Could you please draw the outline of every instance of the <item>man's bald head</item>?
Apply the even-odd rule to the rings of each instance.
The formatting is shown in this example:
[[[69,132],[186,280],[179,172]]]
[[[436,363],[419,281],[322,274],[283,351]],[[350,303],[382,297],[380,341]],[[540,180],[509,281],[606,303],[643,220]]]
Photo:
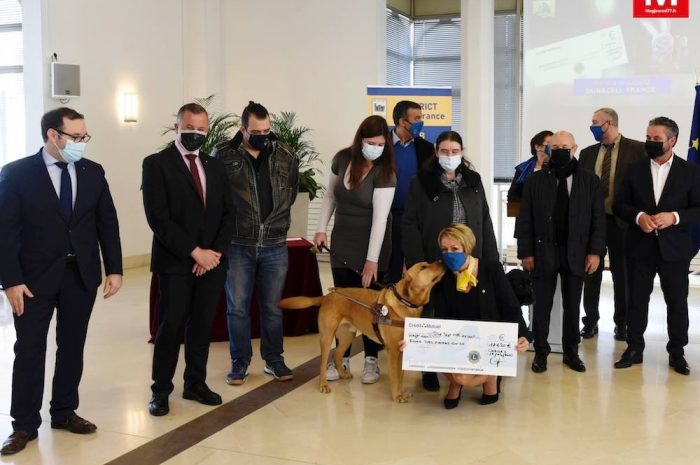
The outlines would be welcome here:
[[[570,149],[572,158],[575,155],[577,148],[573,134],[567,131],[556,131],[553,136],[551,136],[549,144],[552,150],[557,149]]]

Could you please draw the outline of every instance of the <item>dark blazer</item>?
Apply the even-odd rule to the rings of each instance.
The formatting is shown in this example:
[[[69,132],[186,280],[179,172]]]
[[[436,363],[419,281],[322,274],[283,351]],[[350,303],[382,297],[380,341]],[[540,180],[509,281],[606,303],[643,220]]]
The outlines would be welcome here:
[[[650,160],[648,159],[630,166],[615,196],[614,209],[615,214],[629,225],[626,241],[626,255],[633,257],[642,257],[648,255],[652,249],[656,234],[654,232],[645,234],[636,223],[637,213],[644,212],[651,215],[661,212],[678,212],[680,223],[658,231],[658,241],[662,257],[665,261],[674,262],[690,261],[693,255],[691,234],[692,224],[700,221],[700,167],[674,155],[671,167],[658,206],[654,199]]]
[[[529,176],[525,183],[519,216],[516,221],[515,233],[518,246],[518,258],[535,257],[535,275],[556,272],[559,268],[554,212],[557,190],[557,180],[552,170],[545,168]],[[586,255],[591,254],[603,256],[605,248],[605,212],[600,181],[596,175],[579,167],[574,173],[570,195],[567,253],[568,262],[572,272],[576,276],[585,277],[584,265]]]
[[[632,165],[642,160],[648,160],[644,143],[636,140],[626,138],[621,136],[615,170],[614,191],[617,192],[628,169]],[[595,167],[600,149],[602,143],[598,143],[582,149],[579,156],[579,166],[595,174]]]
[[[40,151],[36,154],[5,165],[0,173],[0,281],[5,288],[25,283],[33,293],[53,292],[60,283],[66,266],[66,258],[72,243],[82,281],[87,289],[97,288],[102,280],[100,257],[101,249],[106,274],[122,274],[122,258],[117,215],[103,168],[97,163],[84,159],[75,163],[77,182],[77,194],[70,223],[66,222],[60,212],[59,199],[55,191]]]
[[[433,157],[411,182],[402,222],[403,246],[407,268],[420,261],[436,261],[442,256],[438,242],[438,234],[444,228],[452,225],[453,203],[453,195],[443,184],[440,178],[443,171],[438,162],[437,158]],[[472,254],[478,258],[498,261],[499,255],[491,218],[483,186],[479,174],[468,168],[464,163],[456,170],[462,174],[464,185],[458,194],[466,212],[467,224],[473,231],[476,237],[476,245]]]
[[[175,145],[171,144],[160,152],[146,157],[143,162],[142,185],[144,208],[149,225],[154,233],[152,246],[151,271],[159,273],[180,274],[190,274],[195,263],[189,254],[198,246],[204,249],[212,249],[221,253],[226,253],[235,228],[234,209],[231,192],[222,162],[209,156],[200,156],[206,177],[206,208],[202,203],[188,167]]]
[[[470,292],[476,292],[479,298],[479,305],[480,321],[509,322],[518,323],[519,328],[518,333],[519,337],[525,337],[532,341],[532,336],[523,317],[522,309],[504,272],[502,265],[497,261],[491,261],[480,260],[477,278],[478,284]],[[468,300],[467,294],[456,290],[456,283],[454,274],[448,271],[434,288],[431,301],[434,305],[436,318],[459,318],[460,311]]]
[[[434,155],[435,153],[435,148],[434,144],[426,140],[421,137],[414,138],[415,149],[416,147],[417,165],[419,171]]]

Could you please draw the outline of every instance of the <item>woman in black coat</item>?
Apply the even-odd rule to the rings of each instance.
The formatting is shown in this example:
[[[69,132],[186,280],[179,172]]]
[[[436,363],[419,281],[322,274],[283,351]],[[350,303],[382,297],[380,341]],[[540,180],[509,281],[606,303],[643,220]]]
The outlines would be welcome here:
[[[469,226],[476,236],[477,242],[473,255],[478,258],[494,261],[499,261],[499,253],[484,189],[479,174],[470,168],[463,156],[463,145],[461,136],[455,131],[445,131],[439,135],[436,141],[436,156],[429,158],[411,182],[403,215],[402,232],[402,245],[407,268],[421,261],[433,262],[441,258],[441,252],[436,239],[440,231],[454,223],[461,223]],[[439,391],[437,374],[425,372],[423,376],[423,386],[427,391]],[[422,312],[425,317],[431,316],[431,307],[429,306]]]
[[[472,254],[478,241],[470,228],[462,224],[454,224],[439,233],[438,240],[442,253],[443,262],[452,273],[446,273],[440,282],[434,287],[432,300],[436,318],[479,321],[511,322],[519,324],[517,350],[521,352],[527,350],[531,336],[523,317],[521,307],[499,261],[477,259]],[[444,401],[445,408],[450,409],[457,406],[461,397],[462,386],[482,386],[483,394],[480,403],[484,405],[494,403],[498,400],[499,384],[496,376],[456,374],[444,373],[451,383]]]

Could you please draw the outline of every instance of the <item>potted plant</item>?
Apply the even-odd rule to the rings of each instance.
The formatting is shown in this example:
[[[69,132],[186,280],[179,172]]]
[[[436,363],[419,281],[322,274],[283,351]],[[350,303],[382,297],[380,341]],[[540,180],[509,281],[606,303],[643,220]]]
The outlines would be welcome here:
[[[298,195],[295,203],[292,208],[290,229],[288,233],[290,237],[307,237],[308,209],[311,201],[324,191],[324,187],[316,180],[316,175],[321,173],[313,165],[317,162],[321,162],[313,144],[308,138],[311,129],[297,124],[295,112],[283,112],[271,115],[271,129],[278,141],[285,145],[293,153],[297,155],[299,166],[299,193],[307,193],[307,195]]]

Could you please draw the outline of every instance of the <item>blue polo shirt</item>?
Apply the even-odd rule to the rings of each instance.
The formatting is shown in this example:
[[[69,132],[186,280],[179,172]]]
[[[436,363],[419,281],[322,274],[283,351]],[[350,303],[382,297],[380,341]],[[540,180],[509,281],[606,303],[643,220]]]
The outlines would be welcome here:
[[[417,174],[418,166],[416,150],[413,138],[404,144],[394,131],[392,131],[392,137],[394,149],[395,162],[397,171],[397,183],[394,197],[392,205],[392,210],[402,212],[405,206],[411,179]]]

